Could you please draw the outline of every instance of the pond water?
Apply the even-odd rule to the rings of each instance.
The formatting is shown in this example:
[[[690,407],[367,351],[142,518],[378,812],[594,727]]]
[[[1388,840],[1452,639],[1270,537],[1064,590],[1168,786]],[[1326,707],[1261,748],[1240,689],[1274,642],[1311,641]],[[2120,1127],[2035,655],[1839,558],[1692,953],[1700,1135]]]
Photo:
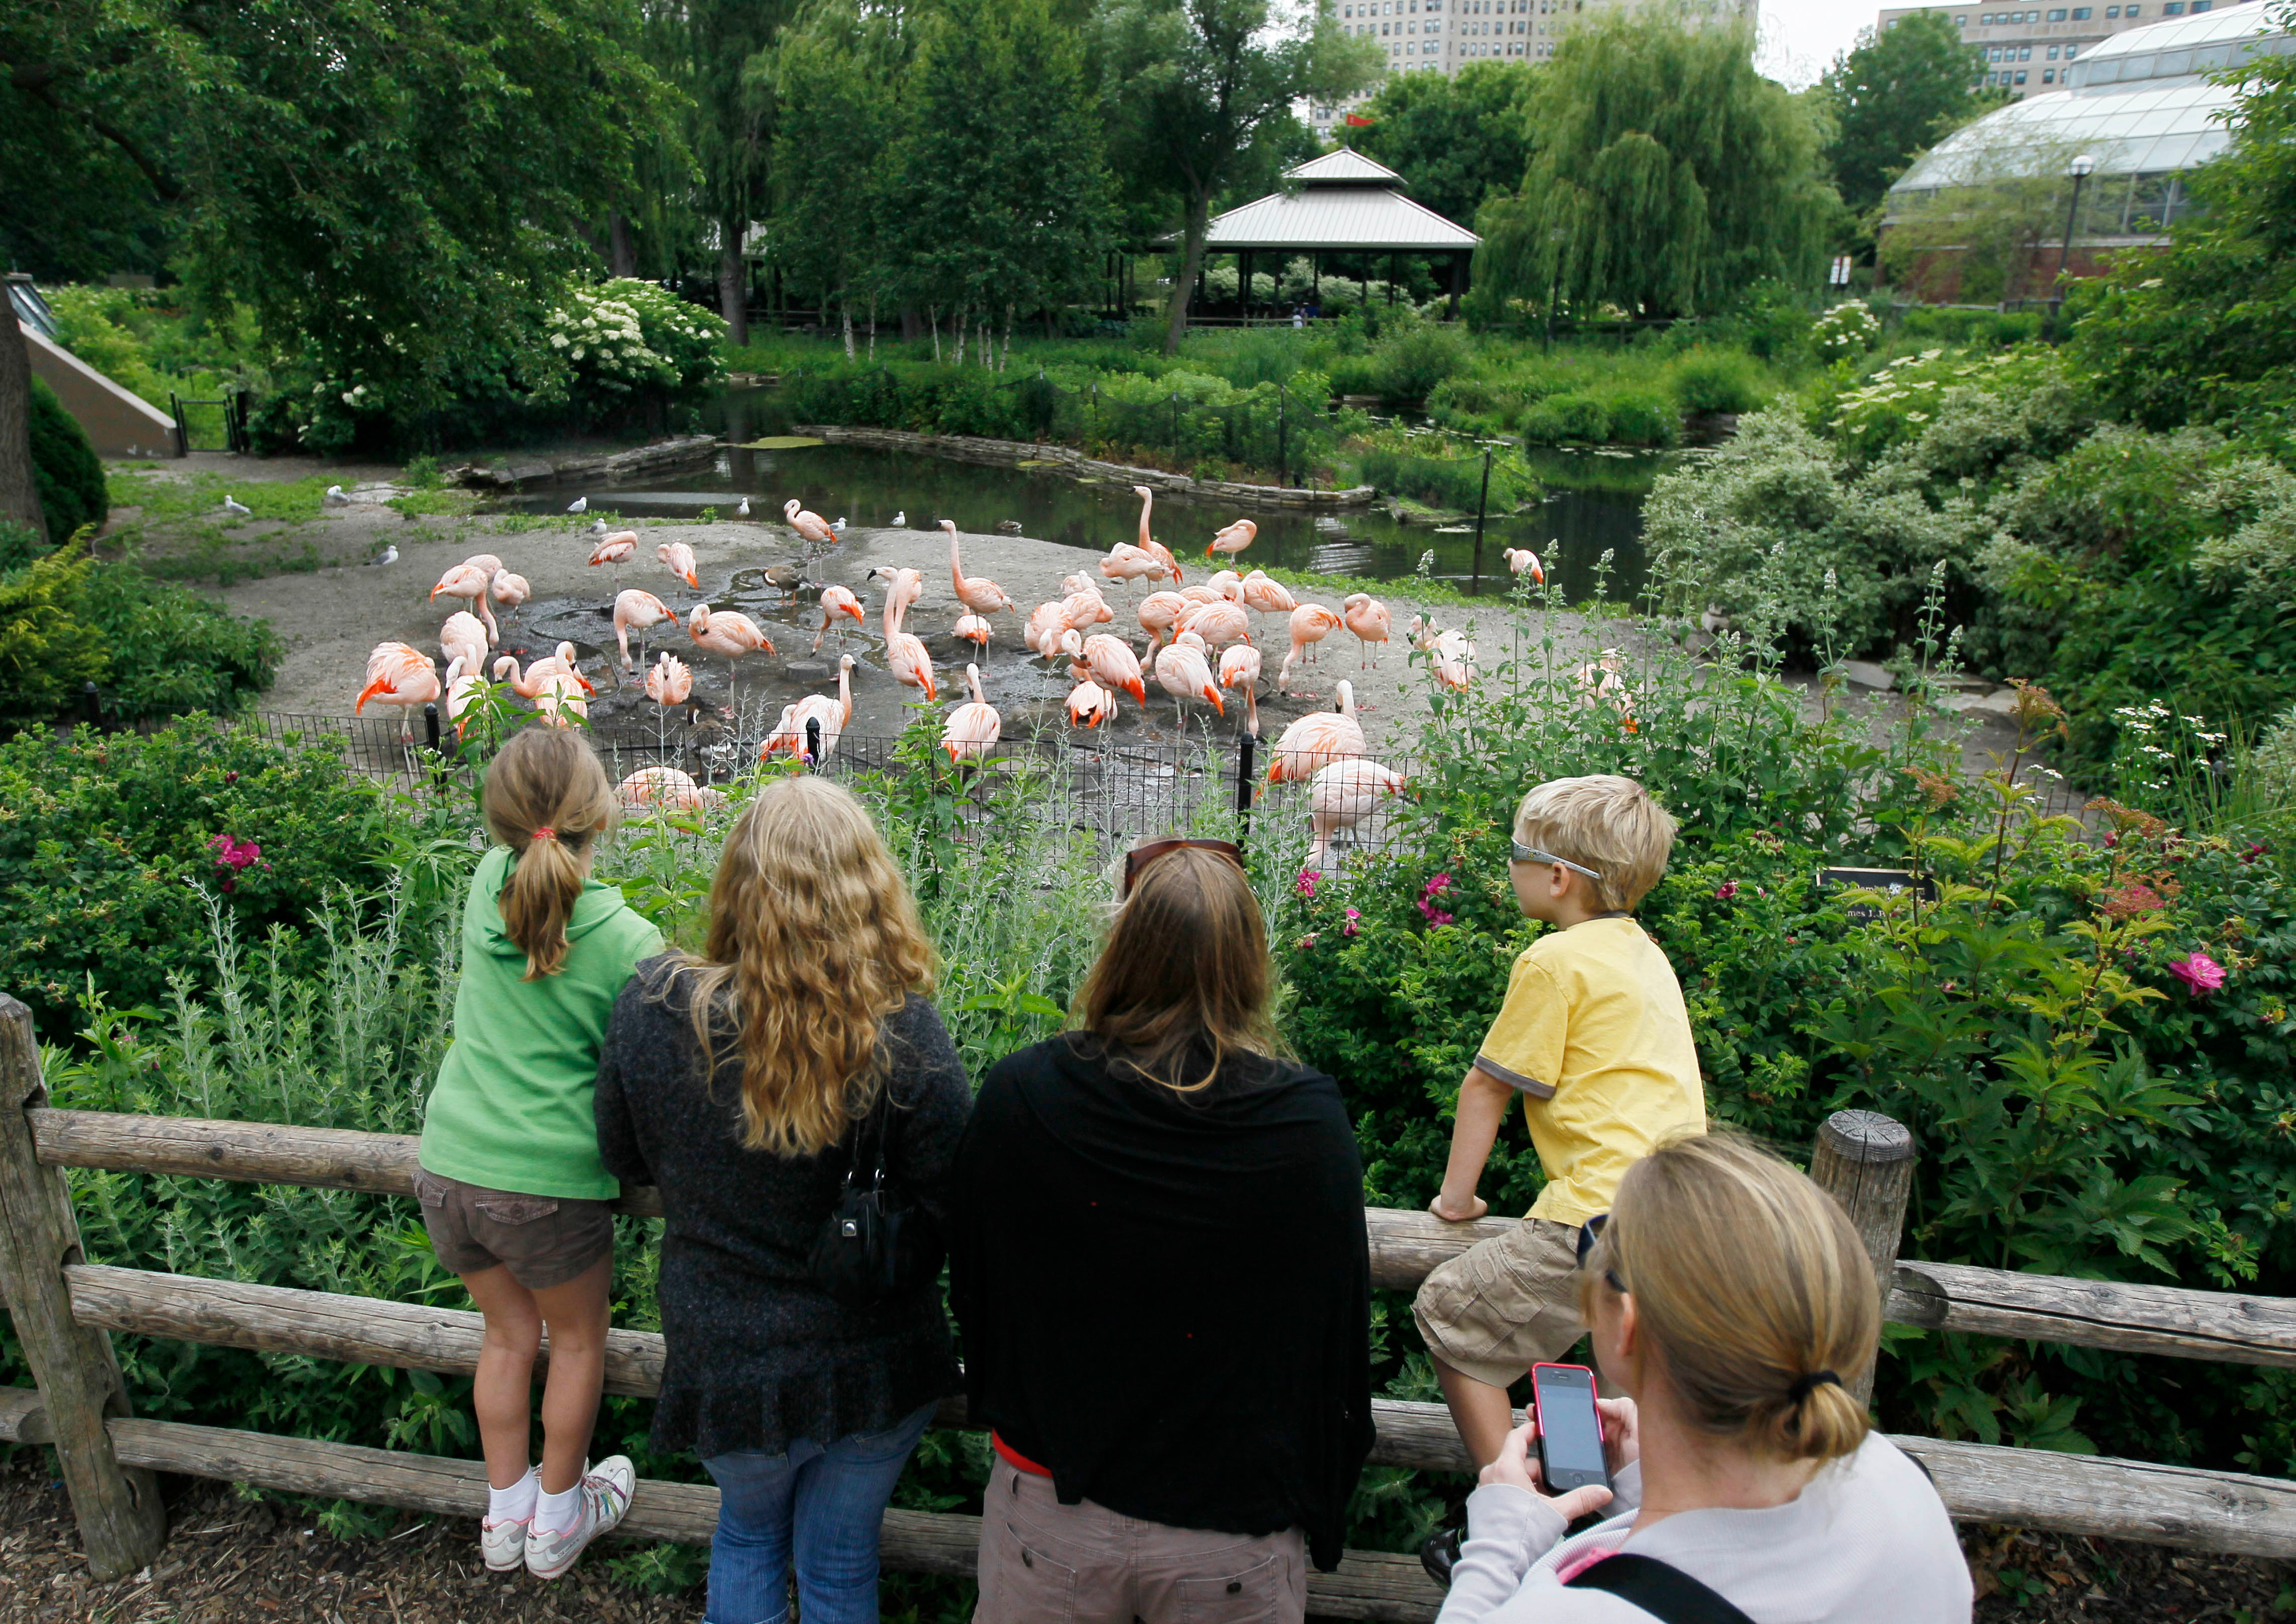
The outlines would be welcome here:
[[[713,465],[694,465],[628,486],[531,487],[502,504],[512,511],[558,512],[572,492],[587,495],[591,513],[689,519],[709,508],[725,516],[746,496],[755,518],[775,518],[790,496],[825,517],[875,528],[904,513],[908,526],[927,530],[947,517],[968,532],[992,532],[1009,521],[1028,537],[1098,553],[1136,536],[1141,503],[1123,481],[1085,482],[1046,470],[981,465],[847,444],[784,449],[722,448]],[[1544,453],[1533,464],[1547,488],[1544,500],[1521,513],[1488,517],[1481,561],[1482,591],[1505,590],[1504,548],[1525,546],[1538,553],[1573,602],[1597,595],[1603,554],[1611,554],[1604,594],[1616,600],[1639,590],[1644,574],[1642,502],[1664,458],[1601,452]],[[1332,514],[1341,529],[1319,528],[1314,515],[1294,513],[1251,513],[1260,528],[1246,565],[1272,563],[1303,571],[1397,579],[1413,575],[1423,553],[1434,551],[1431,577],[1471,589],[1476,570],[1474,527],[1398,522],[1382,507]],[[1216,503],[1159,493],[1154,533],[1186,562],[1237,512]],[[724,428],[742,432],[739,413]]]

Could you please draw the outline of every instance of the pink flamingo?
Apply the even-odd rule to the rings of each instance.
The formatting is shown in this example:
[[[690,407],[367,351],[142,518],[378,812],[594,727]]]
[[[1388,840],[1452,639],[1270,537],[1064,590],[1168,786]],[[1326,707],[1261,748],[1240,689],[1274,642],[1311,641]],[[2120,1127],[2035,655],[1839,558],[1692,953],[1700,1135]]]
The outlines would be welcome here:
[[[1578,668],[1571,675],[1580,693],[1580,705],[1591,709],[1604,701],[1616,710],[1628,732],[1638,731],[1638,724],[1634,715],[1635,690],[1624,673],[1623,660],[1616,649],[1603,650],[1597,660]]]
[[[1538,555],[1529,548],[1508,548],[1504,551],[1503,555],[1512,573],[1519,576],[1528,572],[1536,584],[1545,585],[1546,575]]]
[[[1079,684],[1070,693],[1065,704],[1070,725],[1090,727],[1104,725],[1116,714],[1116,702],[1113,695],[1093,681],[1087,680]]]
[[[1384,644],[1390,636],[1390,614],[1384,603],[1367,594],[1357,593],[1344,598],[1342,619],[1348,629],[1358,637],[1359,648],[1366,650],[1373,643]]]
[[[1260,732],[1256,703],[1256,686],[1261,676],[1261,657],[1259,651],[1248,644],[1241,644],[1223,651],[1218,669],[1218,683],[1224,688],[1242,688],[1247,700],[1248,712],[1248,731],[1256,738]]]
[[[1112,581],[1136,582],[1141,579],[1160,580],[1166,575],[1162,563],[1152,554],[1129,543],[1118,542],[1098,565],[1101,575]]]
[[[1329,862],[1332,836],[1341,830],[1354,830],[1383,798],[1399,795],[1406,785],[1403,775],[1368,758],[1357,757],[1332,761],[1316,771],[1309,783],[1311,846],[1306,866],[1319,873]]]
[[[686,543],[672,541],[660,544],[657,548],[657,558],[674,576],[682,580],[691,588],[699,589],[696,561],[692,546]]]
[[[698,646],[725,656],[729,661],[729,705],[734,700],[738,659],[758,652],[775,652],[774,645],[754,621],[736,611],[712,611],[706,603],[694,608],[686,622],[690,639]]]
[[[613,571],[613,579],[619,591],[619,566],[634,556],[638,538],[635,531],[622,531],[610,534],[600,539],[588,561],[588,566],[611,565]]]
[[[1094,682],[1112,693],[1119,691],[1129,692],[1145,709],[1144,673],[1140,661],[1123,640],[1106,633],[1096,633],[1083,641],[1080,652],[1082,661]]]
[[[1073,593],[1062,602],[1062,620],[1069,627],[1083,632],[1093,626],[1111,621],[1114,613],[1096,589],[1087,589]]]
[[[802,509],[799,499],[791,498],[785,502],[783,510],[786,521],[807,541],[821,544],[833,544],[840,539],[833,529],[817,514]]]
[[[490,577],[488,592],[493,603],[501,606],[508,615],[530,599],[531,588],[527,578],[504,569],[497,569]]]
[[[832,755],[844,726],[849,723],[852,710],[851,674],[857,662],[849,652],[840,658],[838,696],[808,694],[785,709],[776,727],[761,744],[759,757],[761,760],[780,750],[800,757],[808,754],[807,730],[808,723],[818,724],[820,734],[820,757],[814,766]]]
[[[1023,634],[1023,641],[1038,657],[1050,660],[1055,654],[1060,634],[1068,629],[1061,603],[1042,603],[1029,614]]]
[[[1209,577],[1204,585],[1231,603],[1242,602],[1241,578],[1233,569],[1224,569]]]
[[[811,650],[817,652],[832,623],[833,616],[849,613],[857,623],[866,626],[859,599],[850,590],[840,586],[832,585],[824,588],[819,601],[823,618]]]
[[[1431,669],[1438,684],[1454,692],[1464,692],[1471,684],[1474,671],[1475,651],[1473,644],[1460,631],[1441,629],[1431,619],[1414,615],[1408,626],[1413,646],[1431,655]]]
[[[676,623],[676,613],[651,593],[635,588],[620,591],[614,601],[612,622],[624,672],[634,670],[627,636],[631,629],[647,630],[666,621]]]
[[[1000,713],[986,701],[976,664],[967,664],[966,677],[972,699],[952,710],[945,726],[941,745],[948,751],[953,765],[966,759],[980,761],[1001,737],[1002,721]]]
[[[892,611],[897,621],[905,620],[906,611],[921,599],[923,589],[922,571],[916,569],[880,566],[869,571],[869,579],[882,578],[888,583],[886,609]]]
[[[988,619],[980,616],[968,613],[958,618],[953,627],[953,634],[958,640],[973,642],[977,650],[985,650],[991,638],[993,628]]]
[[[1278,681],[1278,692],[1288,692],[1289,676],[1294,663],[1304,659],[1308,649],[1343,624],[1341,614],[1325,606],[1310,603],[1296,607],[1290,619],[1291,648],[1280,668]]]
[[[1288,616],[1298,607],[1297,600],[1289,590],[1266,575],[1263,570],[1256,570],[1242,578],[1239,584],[1241,600],[1246,607],[1259,615],[1279,613]]]
[[[918,572],[907,570],[898,571],[882,612],[889,665],[897,681],[903,685],[921,689],[927,702],[938,697],[932,662],[921,639],[901,628],[906,609],[922,588]]]
[[[403,643],[387,642],[377,645],[370,656],[366,669],[366,683],[355,701],[355,714],[360,714],[368,701],[400,707],[402,726],[401,742],[412,743],[411,709],[437,701],[443,690],[431,659]]]
[[[1365,755],[1367,747],[1363,731],[1355,715],[1351,685],[1343,679],[1337,685],[1338,710],[1315,711],[1296,719],[1284,729],[1274,749],[1268,773],[1270,782],[1302,781],[1334,760]]]
[[[955,521],[944,520],[939,522],[949,537],[950,570],[955,595],[961,605],[976,616],[984,617],[1001,610],[1017,611],[1017,607],[1001,586],[986,577],[968,578],[961,570],[959,536]]]
[[[477,669],[466,668],[463,660],[459,656],[448,664],[445,679],[447,718],[455,727],[457,741],[462,740],[464,729],[463,715],[486,681]]]
[[[616,786],[616,793],[626,812],[636,812],[649,807],[672,812],[693,811],[726,804],[725,791],[697,783],[690,775],[676,767],[655,767],[635,771]]]
[[[431,600],[441,595],[466,600],[477,616],[485,623],[490,641],[499,641],[499,630],[486,600],[493,572],[464,563],[451,567],[441,577],[429,595]]]
[[[439,637],[441,657],[450,661],[460,659],[464,669],[476,672],[483,667],[488,644],[484,626],[477,617],[465,611],[456,611],[442,625]]]
[[[1193,632],[1203,641],[1209,649],[1218,649],[1231,644],[1250,642],[1250,620],[1246,611],[1238,604],[1224,601],[1201,604],[1181,619],[1181,631]]]
[[[497,556],[490,554],[482,553],[472,555],[463,562],[465,566],[480,570],[490,578],[504,568],[503,561]]]
[[[1171,582],[1177,586],[1184,582],[1185,577],[1174,555],[1160,543],[1154,540],[1150,532],[1151,510],[1152,506],[1152,489],[1145,486],[1135,486],[1133,489],[1143,500],[1137,546],[1163,566]]]
[[[596,690],[580,672],[577,652],[571,642],[561,641],[553,654],[534,661],[521,672],[518,660],[507,654],[497,658],[493,665],[496,680],[506,680],[515,692],[530,700],[537,699],[548,683],[562,677],[594,693]]]
[[[1183,630],[1171,644],[1158,652],[1152,669],[1160,685],[1174,697],[1180,726],[1185,727],[1185,701],[1190,698],[1204,698],[1223,716],[1226,709],[1206,655],[1205,645],[1194,633]]]
[[[1218,554],[1231,556],[1249,547],[1256,538],[1257,523],[1247,519],[1239,519],[1217,532],[1206,550],[1207,558]]]
[[[685,703],[691,695],[693,681],[691,669],[666,650],[659,652],[654,664],[648,668],[644,683],[645,694],[649,699],[666,709]]]
[[[1191,605],[1177,591],[1160,590],[1151,594],[1137,606],[1138,621],[1150,636],[1142,658],[1152,659],[1160,645],[1169,639],[1178,620]]]

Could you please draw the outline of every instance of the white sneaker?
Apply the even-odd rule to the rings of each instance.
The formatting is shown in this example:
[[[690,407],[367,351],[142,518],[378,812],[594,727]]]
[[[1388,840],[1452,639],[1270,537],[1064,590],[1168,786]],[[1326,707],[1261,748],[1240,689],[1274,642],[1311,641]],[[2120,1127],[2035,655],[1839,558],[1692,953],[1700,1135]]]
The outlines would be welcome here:
[[[635,1486],[635,1467],[627,1456],[617,1455],[589,1469],[580,1481],[582,1515],[576,1528],[563,1532],[529,1527],[522,1554],[528,1571],[541,1579],[555,1579],[571,1568],[590,1542],[614,1529],[627,1514]]]
[[[486,1565],[490,1571],[500,1572],[514,1571],[523,1564],[525,1546],[531,1519],[504,1520],[481,1520],[481,1548]]]

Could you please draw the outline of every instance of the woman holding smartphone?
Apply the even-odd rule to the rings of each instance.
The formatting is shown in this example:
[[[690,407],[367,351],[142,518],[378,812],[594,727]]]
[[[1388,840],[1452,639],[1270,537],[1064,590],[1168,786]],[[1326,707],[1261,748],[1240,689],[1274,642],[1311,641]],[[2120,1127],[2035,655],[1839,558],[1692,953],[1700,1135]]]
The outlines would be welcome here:
[[[1966,1624],[1973,1588],[1947,1513],[1923,1470],[1877,1433],[1842,1382],[1873,1357],[1880,1323],[1874,1271],[1841,1209],[1801,1174],[1743,1140],[1715,1134],[1667,1143],[1630,1169],[1582,1261],[1580,1296],[1606,1397],[1596,1400],[1613,1489],[1595,1484],[1547,1495],[1530,1424],[1514,1431],[1467,1502],[1469,1531],[1439,1624],[1608,1624],[1649,1618],[1738,1622],[1786,1619],[1824,1624]],[[1574,1520],[1601,1509],[1612,1514],[1580,1534],[1565,1538]],[[1567,1403],[1574,1395],[1561,1382],[1549,1402]]]
[[[1269,964],[1261,915],[1232,844],[1168,840],[1128,854],[1123,905],[1078,1002],[1078,1029],[1009,1057],[988,1072],[957,1160],[952,1197],[951,1276],[973,1420],[990,1425],[996,1458],[984,1504],[979,1569],[981,1624],[1169,1624],[1303,1618],[1307,1562],[1329,1570],[1341,1559],[1347,1505],[1372,1439],[1368,1397],[1368,1266],[1358,1151],[1333,1080],[1281,1057],[1268,1020]]]

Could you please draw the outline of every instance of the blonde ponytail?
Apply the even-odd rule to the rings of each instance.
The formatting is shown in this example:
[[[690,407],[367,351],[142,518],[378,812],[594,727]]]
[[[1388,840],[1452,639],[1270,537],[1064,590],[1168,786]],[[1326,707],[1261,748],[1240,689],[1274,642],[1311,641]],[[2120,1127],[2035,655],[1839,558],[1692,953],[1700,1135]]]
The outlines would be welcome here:
[[[1873,1359],[1881,1321],[1874,1273],[1859,1237],[1839,1206],[1802,1174],[1742,1137],[1716,1134],[1680,1138],[1660,1147],[1628,1171],[1582,1278],[1582,1293],[1599,1292],[1607,1269],[1633,1298],[1642,1331],[1688,1415],[1708,1432],[1734,1437],[1759,1454],[1783,1459],[1829,1459],[1856,1451],[1869,1428],[1867,1414],[1844,1386]]]
[[[528,956],[527,980],[557,973],[568,952],[567,925],[586,882],[585,859],[611,823],[615,805],[606,775],[585,737],[570,730],[535,725],[512,736],[488,767],[482,798],[484,817],[494,838],[511,849],[516,860],[496,901],[509,938]]]

